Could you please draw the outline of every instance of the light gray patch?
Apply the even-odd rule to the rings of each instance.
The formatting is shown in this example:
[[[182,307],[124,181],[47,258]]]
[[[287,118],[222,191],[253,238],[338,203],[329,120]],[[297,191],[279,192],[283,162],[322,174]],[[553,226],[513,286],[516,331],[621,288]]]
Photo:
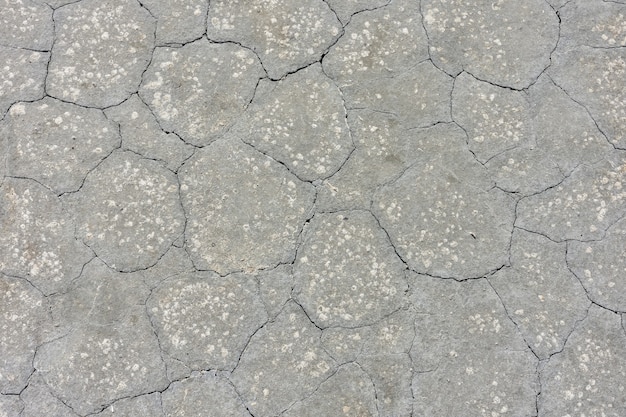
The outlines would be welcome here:
[[[576,415],[605,415],[618,416],[626,414],[626,334],[620,331],[620,319],[618,315],[594,305],[589,310],[588,316],[569,338],[563,352],[552,357],[542,370],[541,375],[542,392],[538,404],[538,410],[541,415],[564,415],[568,413],[576,413]]]
[[[166,370],[160,354],[158,342],[148,319],[143,306],[139,306],[122,322],[109,326],[83,326],[64,337],[39,347],[33,363],[36,369],[43,371],[41,375],[54,395],[80,415],[97,412],[117,399],[163,390],[167,387]]]
[[[626,192],[622,186],[626,181],[626,152],[616,152],[608,158],[590,166],[582,165],[560,184],[543,192],[521,199],[517,207],[516,226],[548,236],[551,240],[562,241],[567,239],[582,240],[600,239],[609,226],[626,214]]]
[[[375,394],[372,382],[364,371],[357,364],[348,364],[339,368],[337,372],[327,380],[322,383],[315,393],[287,410],[283,415],[287,417],[314,417],[322,415],[329,416],[336,416],[373,417],[378,415],[374,399]]]
[[[283,163],[298,177],[307,181],[326,178],[336,172],[347,158],[353,148],[349,127],[346,122],[346,113],[341,92],[329,78],[324,75],[318,63],[276,82],[262,80],[254,100],[244,118],[234,130],[243,140],[262,152]]]
[[[259,0],[240,2],[217,0],[210,3],[207,33],[209,39],[222,42],[227,41],[237,42],[255,51],[272,79],[280,79],[287,74],[314,62],[319,61],[322,55],[341,35],[342,27],[336,16],[323,0],[277,0],[270,2]]]
[[[158,124],[154,116],[137,95],[133,95],[121,105],[105,110],[107,117],[120,124],[120,130],[123,147],[148,158],[162,161],[171,171],[176,171],[186,159],[192,155],[194,148],[190,145],[186,144],[176,135],[172,133],[165,133]]]
[[[565,261],[565,244],[555,243],[542,236],[516,229],[513,235],[511,251],[511,267],[500,270],[489,280],[501,298],[511,318],[516,324],[529,346],[538,357],[543,360],[562,350],[567,338],[578,322],[584,318],[590,303],[580,282],[570,271]]]
[[[484,163],[493,157],[507,150],[522,146],[527,146],[533,142],[531,127],[529,119],[530,107],[525,93],[502,88],[478,80],[467,73],[462,73],[455,80],[452,102],[452,118],[467,132],[469,149],[475,154],[478,160]]]
[[[50,319],[47,313],[48,305],[42,294],[25,281],[21,279],[8,277],[0,273],[0,317],[4,317],[0,325],[0,394],[19,394],[28,383],[28,379],[33,370],[32,363],[36,348],[43,343],[51,330]]]
[[[418,2],[407,0],[392,1],[388,6],[376,10],[363,12],[353,17],[344,34],[324,58],[322,63],[325,71],[331,78],[338,81],[341,87],[373,79],[402,73],[428,58],[427,38],[420,20]]]
[[[454,76],[464,70],[483,80],[499,85],[519,89],[528,87],[550,63],[550,55],[558,40],[559,22],[555,11],[543,0],[533,0],[521,2],[500,1],[490,2],[483,0],[423,0],[421,10],[430,45],[430,55],[435,65]]]
[[[470,416],[499,415],[510,411],[524,415],[532,415],[536,412],[535,401],[539,387],[536,369],[538,362],[508,317],[497,295],[485,280],[470,280],[462,283],[414,274],[413,301],[416,312],[416,337],[411,353],[415,372],[413,378],[414,412],[418,415],[465,415]]]
[[[584,46],[569,45],[565,42],[553,53],[552,64],[548,72],[558,85],[564,89],[572,98],[586,107],[599,127],[606,135],[612,144],[622,149],[626,149],[626,91],[623,87],[623,80],[626,76],[626,48],[592,48]]]
[[[279,414],[297,402],[309,396],[318,389],[319,385],[333,374],[336,368],[334,360],[323,350],[320,341],[321,331],[311,323],[301,308],[291,301],[276,318],[261,329],[252,337],[231,377],[232,381],[253,415],[274,415]],[[346,389],[350,390],[349,384]]]
[[[0,45],[0,55],[4,61],[0,69],[0,120],[12,104],[21,101],[28,101],[40,99],[44,96],[44,85],[46,73],[46,68],[49,56],[49,52],[42,52],[13,48]],[[18,107],[15,109],[20,113],[22,108]]]
[[[93,256],[90,250],[74,238],[74,225],[62,207],[58,197],[35,181],[15,178],[5,178],[0,188],[0,262],[0,271],[6,274],[26,278],[46,295],[61,291],[74,279],[78,277],[84,264]]]
[[[405,266],[397,256],[387,237],[371,214],[364,211],[345,211],[336,213],[320,214],[314,216],[304,234],[303,242],[294,265],[295,288],[294,295],[314,322],[320,327],[339,326],[355,327],[373,323],[401,307],[407,287],[403,274]]]
[[[180,48],[168,47],[156,48],[150,65],[144,75],[139,94],[155,115],[160,125],[168,132],[174,132],[187,142],[199,146],[205,146],[223,135],[243,112],[252,98],[258,81],[264,74],[260,63],[256,55],[247,49],[232,43],[215,44],[203,38]]]
[[[161,405],[161,395],[159,392],[122,399],[113,403],[100,413],[94,414],[95,417],[101,417],[118,416],[122,415],[127,416],[140,416],[163,417],[163,411]]]
[[[137,274],[124,274],[111,269],[98,259],[94,259],[86,265],[78,279],[74,280],[67,292],[51,295],[51,311],[57,331],[67,332],[83,325],[93,324],[99,326],[114,325],[125,320],[136,308],[144,303],[149,294],[148,288]]]
[[[174,174],[155,161],[142,158],[133,152],[115,152],[104,161],[87,177],[83,186],[78,193],[64,195],[64,201],[71,209],[77,224],[77,235],[88,245],[111,267],[120,271],[134,271],[152,266],[171,246],[173,241],[182,234],[185,222],[184,213],[179,201],[179,187],[177,179]]]
[[[561,37],[577,44],[601,48],[617,48],[626,46],[626,4],[621,4],[600,0],[572,0],[559,10],[561,21]]]
[[[152,293],[147,303],[147,310],[155,327],[162,349],[174,358],[184,363],[191,369],[226,369],[231,370],[235,367],[243,349],[252,335],[267,319],[265,308],[256,292],[256,282],[251,276],[243,274],[232,274],[222,278],[211,272],[197,272],[173,277],[163,282]]]
[[[210,416],[221,417],[250,417],[249,413],[231,384],[223,377],[209,371],[196,374],[182,381],[174,382],[162,395],[163,411],[166,416],[187,416],[204,415],[210,409]]]
[[[29,380],[28,386],[21,392],[19,398],[24,402],[24,410],[20,417],[79,417],[72,409],[57,398],[50,392],[50,389],[43,380],[41,372],[36,371]]]
[[[348,85],[342,89],[349,109],[366,109],[383,112],[390,112],[397,116],[400,121],[406,128],[423,127],[432,125],[439,122],[451,122],[450,111],[450,95],[452,90],[453,78],[440,71],[428,60],[390,78],[378,78]]]
[[[47,97],[42,100],[32,103],[19,103],[12,106],[7,118],[9,125],[7,168],[9,175],[32,178],[52,189],[58,194],[77,191],[81,186],[87,174],[94,168],[120,144],[120,139],[117,126],[106,118],[101,111],[82,107]]]
[[[423,163],[416,163],[408,169],[396,180],[384,186],[375,194],[372,208],[381,225],[387,232],[397,252],[413,271],[437,276],[461,279],[483,276],[505,265],[508,261],[508,248],[514,220],[514,199],[498,189],[489,189],[490,180],[484,167],[478,163],[464,147],[464,141],[456,130],[438,126],[426,131],[428,135],[424,141]]]
[[[256,275],[259,283],[260,294],[265,305],[268,315],[271,319],[275,318],[280,312],[284,306],[291,297],[291,293],[293,285],[293,275],[291,265],[281,265],[276,268],[271,270],[261,271]]]
[[[154,30],[155,22],[146,9],[140,6],[139,2],[128,0],[86,0],[70,4],[55,11],[54,15],[56,31],[47,81],[46,90],[49,95],[84,106],[103,108],[120,103],[137,90],[144,71],[149,63],[154,45]]]
[[[359,356],[358,363],[370,377],[375,387],[377,408],[379,415],[404,417],[408,417],[412,415],[413,405],[413,399],[411,386],[413,373],[411,359],[407,353],[401,354],[383,354],[372,356]]]
[[[196,267],[215,271],[221,274],[238,271],[254,271],[289,262],[293,259],[297,238],[304,223],[312,209],[315,191],[312,185],[300,181],[283,166],[235,138],[220,140],[198,151],[180,170],[181,194],[188,220],[185,234],[187,249]]]
[[[21,414],[24,408],[23,401],[16,395],[6,395],[0,394],[0,416],[7,416],[5,417],[14,416],[22,415]]]
[[[626,312],[626,306],[626,265],[626,218],[623,218],[610,227],[602,240],[591,242],[582,242],[572,241],[568,242],[567,262],[587,290],[589,297],[598,304],[616,311]]]
[[[206,29],[206,18],[209,5],[208,1],[198,0],[142,0],[142,5],[148,9],[157,19],[156,36],[156,41],[157,45],[176,43],[184,44],[198,38],[203,35]]]
[[[44,4],[37,1],[29,0],[6,0],[0,10],[0,43],[5,46],[43,51],[51,48],[54,35],[53,30],[52,9]]]

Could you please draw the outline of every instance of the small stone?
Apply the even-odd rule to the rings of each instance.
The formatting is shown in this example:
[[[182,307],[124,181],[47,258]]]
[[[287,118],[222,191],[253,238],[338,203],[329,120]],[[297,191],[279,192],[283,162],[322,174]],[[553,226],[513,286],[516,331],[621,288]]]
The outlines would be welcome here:
[[[342,33],[342,27],[336,16],[323,0],[277,0],[270,2],[259,0],[240,2],[218,0],[211,2],[209,11],[207,35],[209,39],[221,42],[235,42],[253,50],[260,58],[271,79],[280,79],[289,73],[320,60],[320,58]]]
[[[622,185],[626,182],[626,152],[615,152],[612,156],[591,166],[581,165],[559,185],[540,193],[521,199],[517,207],[517,216],[515,225],[524,229],[545,235],[552,240],[559,241],[570,239],[586,241],[602,238],[607,228],[626,214],[626,191]]]
[[[290,263],[295,254],[296,240],[306,219],[311,215],[315,191],[312,185],[300,181],[282,165],[235,138],[231,138],[215,142],[199,151],[180,169],[181,199],[187,215],[186,236],[187,249],[196,267],[205,270],[212,270],[222,274],[238,271],[252,271],[274,267],[281,263]]]
[[[54,17],[56,31],[47,81],[47,93],[52,96],[84,106],[102,108],[121,103],[137,90],[143,74],[150,60],[154,43],[154,19],[138,2],[130,0],[85,0],[70,4],[55,11]]]
[[[177,171],[181,164],[193,154],[194,148],[182,141],[180,137],[172,133],[166,133],[161,129],[152,113],[137,95],[132,95],[128,100],[116,107],[108,108],[105,112],[108,118],[119,123],[122,140],[122,148],[130,150],[148,158],[160,161],[170,170]]]
[[[26,385],[33,370],[32,363],[36,348],[46,341],[46,334],[50,329],[50,318],[48,314],[48,306],[42,294],[26,281],[18,278],[13,278],[0,274],[0,315],[3,319],[0,325],[0,394],[19,394]],[[2,409],[2,401],[0,401],[0,412]]]
[[[545,0],[530,0],[522,2],[475,0],[470,2],[463,0],[425,0],[422,4],[422,14],[430,45],[430,55],[435,65],[452,75],[457,75],[465,70],[479,79],[494,84],[521,90],[531,85],[550,63],[550,55],[558,41],[559,33],[559,20],[555,12]]]
[[[13,48],[0,45],[0,54],[3,58],[3,63],[0,69],[0,120],[12,104],[21,101],[33,101],[44,97],[44,88],[46,72],[46,68],[49,57],[49,53]],[[18,104],[14,111],[21,114],[23,104]]]
[[[348,364],[343,366],[331,377],[322,383],[315,393],[287,410],[283,415],[287,417],[348,416],[353,417],[373,417],[379,415],[374,399],[375,393],[372,382],[364,371],[357,364]]]
[[[38,51],[49,51],[52,46],[54,35],[54,25],[52,17],[52,9],[38,0],[5,0],[3,5],[0,9],[0,37],[2,45],[14,48],[21,48],[25,50]]]
[[[401,307],[407,286],[403,276],[405,266],[397,256],[387,237],[371,214],[364,211],[346,211],[337,213],[319,214],[314,216],[305,232],[294,266],[295,287],[294,294],[314,323],[321,328],[332,326],[361,326],[375,322]]]
[[[27,279],[37,288],[47,295],[64,290],[80,274],[83,267],[93,256],[92,252],[83,244],[75,239],[74,232],[75,227],[68,215],[63,209],[57,196],[35,181],[15,178],[5,178],[0,187],[0,262],[0,271],[8,275],[21,277]]]
[[[257,83],[264,74],[258,58],[249,50],[231,43],[213,44],[204,38],[180,47],[158,47],[154,52],[152,61],[144,75],[139,94],[155,115],[161,127],[167,132],[174,132],[187,142],[199,146],[205,146],[223,135],[243,112],[253,98]]]
[[[585,288],[591,300],[604,307],[616,311],[626,311],[626,300],[624,296],[626,292],[626,255],[624,242],[626,237],[626,218],[623,218],[610,226],[602,240],[589,242],[581,242],[573,240],[568,242],[567,261],[569,266],[578,277]]]
[[[620,416],[626,414],[626,334],[620,330],[620,316],[592,304],[587,317],[569,338],[562,353],[552,356],[541,372],[541,383],[542,389],[538,404],[539,415],[565,415],[569,413],[588,416],[601,415]]]
[[[249,413],[233,387],[228,380],[212,372],[203,372],[184,380],[172,383],[162,395],[163,412],[165,416],[195,416],[204,415],[208,412],[215,417],[250,417]]]
[[[469,149],[475,154],[478,160],[484,163],[493,157],[507,150],[526,145],[532,142],[530,120],[530,107],[525,93],[503,88],[478,80],[467,73],[461,73],[455,80],[454,89],[452,97],[452,118],[467,132]]]
[[[277,415],[290,407],[296,402],[305,399],[318,389],[319,385],[335,373],[335,365],[333,360],[322,348],[320,341],[320,330],[310,322],[301,308],[291,301],[276,318],[253,335],[241,357],[238,365],[232,374],[231,380],[245,402],[252,415]],[[353,384],[345,384],[346,388]]]
[[[353,149],[349,127],[346,122],[346,113],[341,92],[329,78],[325,76],[319,64],[315,64],[277,82],[262,80],[253,102],[236,131],[245,142],[287,166],[295,175],[306,181],[326,178],[335,173],[345,161]]]
[[[88,176],[79,192],[64,196],[64,200],[71,209],[76,219],[78,236],[109,266],[118,270],[128,272],[147,268],[155,264],[169,248],[174,240],[183,233],[185,222],[184,213],[179,201],[179,185],[176,176],[157,162],[143,158],[132,152],[115,152],[94,169]]]
[[[173,277],[163,282],[154,290],[147,303],[147,308],[159,339],[161,348],[172,357],[184,363],[191,369],[224,369],[232,370],[236,365],[243,349],[254,332],[266,322],[267,318],[264,307],[256,290],[256,282],[252,277],[242,274],[232,274],[222,278],[211,272],[197,272]]]
[[[419,16],[419,3],[411,0],[397,0],[384,7],[370,11],[366,11],[353,16],[343,35],[323,59],[322,63],[326,73],[340,84],[340,87],[382,77],[395,75],[406,71],[428,58],[428,41]]]
[[[209,6],[208,2],[201,0],[142,0],[142,5],[149,10],[151,14],[155,16],[157,20],[156,35],[156,41],[157,45],[170,44],[175,43],[184,44],[199,38],[205,33],[206,27],[206,18]]]
[[[109,326],[88,325],[77,329],[66,336],[39,347],[34,360],[34,369],[45,370],[42,376],[54,395],[80,415],[98,412],[116,400],[163,390],[167,387],[166,370],[160,354],[159,347],[155,334],[142,306],[138,306],[123,321]]]
[[[565,244],[553,242],[543,236],[521,230],[516,228],[513,235],[511,250],[511,267],[502,269],[488,279],[502,300],[511,318],[530,347],[540,360],[547,359],[552,355],[561,351],[567,338],[578,322],[584,318],[590,303],[580,282],[570,271],[565,261]]]
[[[39,102],[15,104],[11,109],[7,118],[10,127],[8,145],[7,167],[9,175],[32,178],[52,189],[59,194],[77,191],[82,185],[88,172],[92,170],[120,144],[120,139],[117,126],[106,118],[102,111],[95,109],[89,109],[47,97]]]
[[[432,416],[438,415],[473,416],[498,415],[503,409],[512,410],[518,415],[536,415],[536,397],[539,390],[538,376],[536,372],[538,361],[529,349],[505,311],[497,295],[485,279],[460,282],[418,275],[414,275],[413,296],[412,300],[416,310],[416,335],[411,354],[414,366],[413,389],[415,415]]]

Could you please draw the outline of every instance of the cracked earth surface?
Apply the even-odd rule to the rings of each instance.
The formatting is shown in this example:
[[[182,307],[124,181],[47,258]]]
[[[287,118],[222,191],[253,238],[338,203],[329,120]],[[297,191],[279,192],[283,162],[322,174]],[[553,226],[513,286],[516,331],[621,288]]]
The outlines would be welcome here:
[[[626,417],[626,0],[0,0],[0,417],[171,416],[584,417]]]

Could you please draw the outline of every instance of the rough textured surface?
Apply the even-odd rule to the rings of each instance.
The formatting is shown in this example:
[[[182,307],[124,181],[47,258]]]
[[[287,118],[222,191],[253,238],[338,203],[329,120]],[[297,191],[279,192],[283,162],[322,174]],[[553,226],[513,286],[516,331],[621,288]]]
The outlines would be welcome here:
[[[602,238],[607,228],[626,214],[626,190],[623,186],[626,180],[626,152],[616,152],[609,158],[590,166],[582,165],[560,184],[541,193],[530,196],[520,201],[517,207],[516,225],[524,229],[544,234],[554,240],[560,241],[568,239],[581,240],[590,240]]]
[[[25,278],[44,293],[49,294],[62,290],[74,279],[79,276],[83,266],[92,256],[88,248],[74,238],[74,224],[55,195],[33,180],[9,178],[5,178],[0,188],[0,223],[2,232],[0,236],[0,271],[8,275]]]
[[[624,244],[626,237],[626,219],[622,218],[608,229],[604,239],[594,242],[582,242],[572,241],[568,243],[568,265],[580,280],[582,284],[586,289],[591,300],[611,310],[626,312],[626,281],[625,277],[626,267],[626,248]]]
[[[407,287],[403,277],[404,265],[395,253],[385,233],[381,231],[375,219],[370,213],[362,211],[347,211],[337,213],[315,215],[304,232],[303,243],[299,250],[294,266],[295,283],[294,296],[298,299],[313,322],[320,327],[337,326],[355,327],[374,322],[396,310],[403,304],[402,298]]]
[[[297,238],[305,220],[310,215],[314,196],[313,187],[300,181],[283,166],[232,136],[227,140],[221,140],[197,152],[180,171],[181,199],[189,220],[186,229],[186,242],[189,253],[196,267],[215,271],[221,274],[237,271],[264,269],[293,259]],[[265,248],[261,251],[256,249],[261,246]]]
[[[564,344],[577,322],[583,319],[589,306],[584,289],[569,269],[565,261],[566,245],[553,242],[543,236],[516,229],[513,236],[511,250],[511,268],[500,270],[489,280],[506,307],[508,314],[516,325],[530,348],[541,359],[546,359],[563,349]]]
[[[420,62],[428,58],[427,38],[420,20],[417,2],[401,0],[391,2],[388,6],[378,9],[361,13],[353,17],[344,34],[323,59],[324,70],[332,78],[338,81],[341,86],[359,83],[369,79],[398,74],[410,69]]]
[[[172,357],[184,363],[191,369],[232,369],[236,366],[240,353],[252,335],[267,319],[264,307],[256,290],[253,278],[242,274],[232,274],[226,277],[220,277],[213,273],[199,272],[192,275],[180,276],[162,282],[152,294],[147,304],[147,308],[159,338],[161,348]]]
[[[460,0],[423,0],[421,4],[424,25],[428,35],[430,47],[430,55],[436,65],[452,75],[456,75],[463,71],[467,71],[479,79],[498,85],[519,89],[528,87],[549,64],[551,51],[555,48],[559,36],[558,18],[553,9],[543,0],[532,0],[521,2],[502,0],[494,2],[483,0],[464,1]]]
[[[505,265],[508,261],[508,248],[514,219],[513,200],[500,190],[483,188],[487,180],[485,170],[471,156],[467,151],[463,153],[461,138],[457,129],[446,129],[431,137],[430,146],[436,148],[442,146],[435,138],[449,142],[437,159],[415,164],[404,172],[398,179],[385,186],[375,195],[372,207],[382,226],[387,232],[398,253],[414,271],[442,277],[451,277],[459,279],[483,276]],[[457,161],[463,154],[467,161]],[[451,160],[455,155],[458,159],[451,164]]]
[[[154,113],[161,127],[169,132],[174,132],[190,143],[200,146],[206,145],[222,135],[229,128],[252,100],[257,83],[263,72],[258,59],[251,51],[231,43],[217,44],[201,39],[180,48],[162,47],[155,50],[150,66],[144,74],[140,92],[142,98]],[[197,110],[190,112],[185,110],[190,107]]]
[[[335,173],[348,157],[353,148],[349,127],[346,122],[346,113],[341,92],[329,78],[324,75],[319,65],[313,65],[279,82],[261,81],[253,102],[241,123],[235,130],[245,142],[282,163],[301,179],[308,181],[326,178]],[[315,141],[308,140],[311,136],[316,137]]]
[[[415,286],[413,297],[419,319],[416,323],[416,337],[411,352],[415,372],[413,381],[414,411],[417,415],[463,415],[470,416],[499,415],[513,412],[519,415],[532,415],[535,411],[535,398],[540,389],[536,372],[537,360],[515,328],[491,286],[484,279],[461,283],[418,275],[413,275]]]
[[[0,417],[348,416],[361,417],[624,417],[626,413],[626,123],[626,0],[0,0]]]
[[[286,305],[278,317],[257,332],[251,339],[240,359],[238,366],[234,371],[231,379],[252,413],[256,415],[275,415],[289,408],[295,403],[308,397],[319,388],[320,384],[331,376],[335,370],[335,364],[332,358],[322,349],[320,341],[320,330],[311,323],[301,308],[292,302]]]
[[[101,111],[77,106],[47,97],[34,103],[21,103],[13,105],[6,120],[9,126],[8,136],[7,163],[8,174],[19,177],[32,178],[52,189],[58,194],[76,191],[80,188],[88,172],[94,168],[118,146],[120,142],[117,126],[106,118]]]
[[[0,394],[19,394],[26,385],[32,370],[32,361],[35,353],[35,349],[45,338],[46,334],[49,330],[50,318],[47,312],[47,304],[41,293],[25,280],[0,275],[0,313],[3,318],[0,328],[1,332],[0,341],[0,380]]]
[[[12,103],[22,100],[26,101],[35,100],[43,97],[44,91],[45,71],[49,56],[48,53],[8,47],[0,45],[0,54],[3,58],[3,64],[0,68],[0,120]]]
[[[210,3],[207,34],[209,39],[217,41],[233,41],[253,50],[260,58],[271,79],[279,79],[287,74],[319,60],[322,55],[340,36],[342,29],[337,17],[323,0],[277,0],[269,2],[260,0],[240,1],[218,0]]]
[[[55,38],[46,86],[47,94],[85,106],[102,107],[118,104],[136,90],[141,80],[142,74],[151,59],[151,53],[154,43],[154,20],[146,9],[142,8],[138,2],[131,0],[83,0],[55,10]]]
[[[626,48],[594,48],[583,45],[573,45],[569,48],[567,43],[563,43],[564,47],[558,48],[553,57],[553,66],[549,69],[549,73],[556,83],[561,87],[575,100],[583,105],[589,111],[599,127],[608,138],[612,144],[622,149],[626,149],[626,95],[622,81],[626,74]],[[579,77],[580,71],[585,71],[589,76]]]
[[[592,305],[586,318],[571,336],[562,352],[550,359],[541,372],[542,393],[539,398],[538,408],[541,415],[560,415],[573,412],[579,415],[603,415],[618,416],[626,413],[626,404],[623,400],[626,387],[624,382],[626,378],[626,334],[620,331],[620,316]]]

